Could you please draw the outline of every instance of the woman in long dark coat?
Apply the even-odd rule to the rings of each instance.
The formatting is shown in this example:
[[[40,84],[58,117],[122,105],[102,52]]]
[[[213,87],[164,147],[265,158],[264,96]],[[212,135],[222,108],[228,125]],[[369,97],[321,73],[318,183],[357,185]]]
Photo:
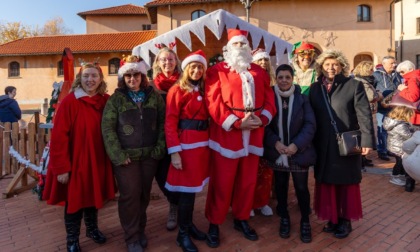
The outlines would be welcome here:
[[[369,102],[361,82],[348,77],[349,69],[348,61],[340,51],[334,50],[327,50],[320,55],[316,61],[317,65],[318,79],[311,87],[309,96],[311,105],[315,114],[317,125],[317,130],[314,140],[314,144],[317,151],[317,161],[314,167],[316,183],[314,206],[315,211],[320,219],[324,219],[329,221],[322,231],[333,233],[336,238],[346,238],[352,230],[351,221],[362,218],[362,210],[360,189],[361,175],[361,155],[345,156],[340,156],[336,137],[322,92],[325,92],[326,96],[329,101],[331,110],[339,132],[350,131],[360,129],[362,136],[361,144],[363,155],[368,154],[374,143],[374,135],[372,119]]]

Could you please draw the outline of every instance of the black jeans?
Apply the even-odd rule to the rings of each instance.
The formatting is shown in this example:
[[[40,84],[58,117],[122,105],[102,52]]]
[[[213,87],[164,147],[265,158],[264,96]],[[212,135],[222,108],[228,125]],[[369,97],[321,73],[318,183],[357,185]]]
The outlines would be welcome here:
[[[278,203],[276,209],[281,218],[289,218],[289,215],[287,207],[288,195],[289,183],[290,173],[292,174],[293,182],[301,213],[301,217],[303,222],[309,222],[310,206],[310,195],[308,187],[308,172],[292,172],[274,171],[275,183],[275,190]]]
[[[155,176],[156,182],[157,182],[160,189],[163,193],[167,199],[169,203],[173,204],[178,205],[179,197],[179,192],[172,192],[166,189],[165,186],[168,172],[171,161],[171,159],[170,155],[165,155],[165,157],[159,161],[157,169]]]

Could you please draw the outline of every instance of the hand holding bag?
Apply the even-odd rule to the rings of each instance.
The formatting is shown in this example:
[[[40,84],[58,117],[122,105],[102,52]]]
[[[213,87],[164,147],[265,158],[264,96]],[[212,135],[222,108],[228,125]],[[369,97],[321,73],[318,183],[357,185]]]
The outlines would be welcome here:
[[[336,133],[338,147],[340,156],[346,156],[357,155],[362,153],[361,140],[361,131],[359,130],[349,131],[340,133],[337,127],[330,108],[330,104],[327,100],[325,92],[326,92],[326,90],[322,85],[322,92],[325,103],[331,120],[331,123]]]

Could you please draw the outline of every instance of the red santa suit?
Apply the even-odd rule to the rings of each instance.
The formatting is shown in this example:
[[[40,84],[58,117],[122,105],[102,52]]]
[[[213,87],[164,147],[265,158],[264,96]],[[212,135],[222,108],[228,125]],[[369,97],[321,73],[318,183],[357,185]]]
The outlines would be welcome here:
[[[90,97],[81,89],[76,89],[76,91],[68,95],[64,98],[56,115],[54,126],[52,132],[50,148],[50,158],[46,182],[43,195],[48,204],[61,204],[67,201],[68,203],[67,213],[76,213],[80,208],[92,207],[101,208],[106,200],[113,199],[115,195],[114,179],[110,160],[107,156],[102,138],[101,125],[102,113],[109,95],[97,95]],[[70,174],[68,184],[63,184],[57,181],[57,176],[69,172]]]
[[[208,181],[209,154],[208,142],[209,138],[208,127],[208,121],[209,115],[202,96],[196,87],[190,91],[181,89],[179,85],[175,85],[168,91],[166,109],[165,132],[167,146],[169,154],[179,152],[182,164],[182,170],[177,170],[171,163],[168,173],[167,181],[165,187],[170,191],[184,192],[193,193],[200,192]]]
[[[247,220],[252,208],[259,158],[263,153],[263,141],[264,127],[252,130],[242,130],[232,126],[235,122],[245,117],[245,112],[250,111],[260,118],[265,125],[271,120],[276,111],[274,103],[274,95],[270,85],[269,75],[259,66],[252,63],[250,69],[239,74],[229,68],[224,61],[208,69],[206,83],[206,100],[211,118],[209,147],[212,149],[211,158],[210,181],[206,206],[206,216],[212,224],[222,224],[231,204],[234,218],[240,220]]]

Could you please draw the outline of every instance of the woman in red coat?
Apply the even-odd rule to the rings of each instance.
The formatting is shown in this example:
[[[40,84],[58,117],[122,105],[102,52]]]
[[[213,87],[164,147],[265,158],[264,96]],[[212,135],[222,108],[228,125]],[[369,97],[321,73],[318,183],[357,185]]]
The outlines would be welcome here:
[[[420,98],[420,69],[415,70],[415,65],[407,60],[400,63],[397,67],[396,71],[402,75],[404,79],[404,83],[398,86],[398,88],[400,91],[400,96],[406,99],[411,102],[417,102]],[[416,111],[410,122],[414,125],[420,126],[420,111]]]
[[[105,201],[114,198],[115,193],[114,180],[110,161],[106,154],[101,133],[101,120],[103,110],[109,95],[105,94],[106,84],[103,79],[103,74],[98,64],[84,63],[81,68],[72,86],[72,92],[64,98],[57,112],[54,122],[54,128],[52,132],[50,148],[50,161],[43,198],[47,200],[47,204],[65,204],[65,210],[64,217],[67,236],[67,251],[80,251],[79,240],[81,221],[83,216],[86,227],[86,236],[93,239],[97,243],[106,243],[106,237],[98,230],[97,221],[98,209],[102,207]]]
[[[167,98],[165,129],[166,140],[169,154],[171,155],[171,164],[169,168],[167,180],[165,187],[170,191],[179,193],[178,214],[179,232],[177,238],[177,244],[185,251],[193,252],[198,250],[194,243],[191,241],[190,236],[197,240],[206,240],[206,234],[197,229],[192,222],[195,198],[195,193],[200,192],[208,181],[209,148],[208,147],[209,136],[208,127],[208,121],[209,115],[203,99],[204,74],[207,64],[204,54],[200,49],[186,57],[182,63],[182,67],[184,74],[180,81],[169,90]]]

